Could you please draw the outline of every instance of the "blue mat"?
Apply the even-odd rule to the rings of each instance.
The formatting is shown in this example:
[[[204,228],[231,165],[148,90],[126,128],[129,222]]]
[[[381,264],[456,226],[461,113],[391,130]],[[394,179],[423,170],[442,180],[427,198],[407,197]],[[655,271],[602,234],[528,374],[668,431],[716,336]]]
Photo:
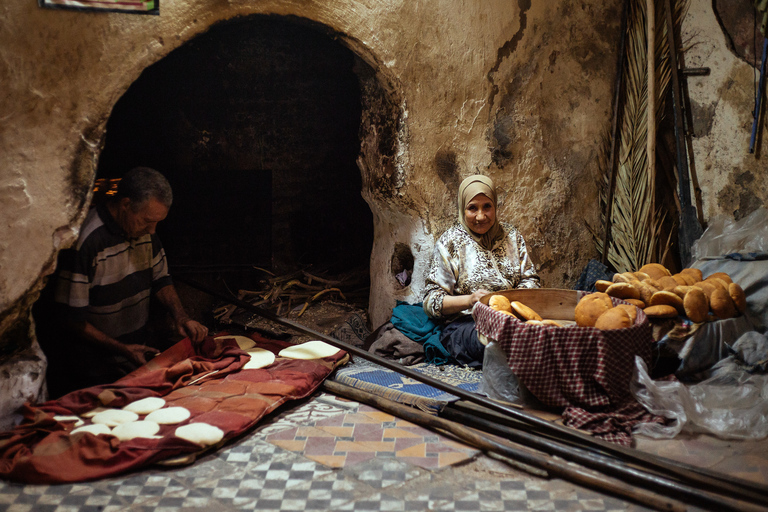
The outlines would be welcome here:
[[[431,414],[436,414],[448,403],[458,400],[459,397],[410,378],[372,362],[356,357],[354,362],[338,369],[331,379],[335,381],[382,397],[396,402],[413,406]],[[479,392],[481,386],[482,372],[463,367],[450,365],[438,366],[424,363],[407,367],[408,368],[449,384],[470,392]]]

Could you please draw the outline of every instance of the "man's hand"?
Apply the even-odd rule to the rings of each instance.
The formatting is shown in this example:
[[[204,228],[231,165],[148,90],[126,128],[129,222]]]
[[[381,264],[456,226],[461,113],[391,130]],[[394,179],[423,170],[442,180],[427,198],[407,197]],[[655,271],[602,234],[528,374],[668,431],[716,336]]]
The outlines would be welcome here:
[[[177,323],[177,327],[179,334],[190,338],[193,343],[201,343],[208,334],[208,329],[198,322],[188,317],[180,319]]]
[[[157,349],[149,346],[138,344],[128,344],[122,345],[124,349],[122,352],[130,361],[138,366],[142,366],[147,363],[147,361],[159,353]]]

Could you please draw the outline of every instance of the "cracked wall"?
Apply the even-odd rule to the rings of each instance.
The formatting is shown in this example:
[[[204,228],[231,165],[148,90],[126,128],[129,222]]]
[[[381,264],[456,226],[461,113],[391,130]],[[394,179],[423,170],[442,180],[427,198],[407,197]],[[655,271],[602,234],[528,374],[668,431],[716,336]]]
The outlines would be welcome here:
[[[90,13],[41,9],[26,0],[9,0],[0,5],[0,79],[7,93],[0,98],[0,205],[5,221],[0,232],[0,306],[3,334],[23,331],[7,327],[24,318],[45,274],[51,272],[57,250],[73,241],[90,199],[90,190],[108,116],[116,101],[145,68],[217,22],[248,14],[302,17],[328,27],[336,39],[369,65],[374,74],[360,78],[365,95],[359,162],[363,179],[362,194],[373,212],[374,247],[371,257],[371,320],[377,325],[386,320],[396,299],[418,301],[435,238],[456,219],[456,185],[473,172],[492,175],[498,184],[501,218],[517,224],[528,241],[546,287],[571,287],[588,260],[597,255],[584,222],[596,223],[599,216],[596,182],[600,172],[598,160],[610,122],[621,2],[559,0],[545,4],[525,1],[490,0],[483,2],[323,0],[311,1],[180,1],[163,4],[160,16]],[[403,287],[393,278],[393,254],[403,254],[406,246],[413,257],[413,282]]]

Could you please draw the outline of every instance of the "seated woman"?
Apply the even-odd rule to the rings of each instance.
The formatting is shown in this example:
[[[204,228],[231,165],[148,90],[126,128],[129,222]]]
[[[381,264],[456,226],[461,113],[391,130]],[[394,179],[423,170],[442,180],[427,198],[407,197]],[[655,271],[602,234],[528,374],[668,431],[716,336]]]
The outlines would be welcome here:
[[[517,288],[540,288],[540,281],[533,263],[530,259],[523,236],[512,225],[499,222],[496,216],[497,197],[493,181],[487,176],[475,175],[467,178],[461,183],[458,193],[458,223],[449,228],[437,241],[427,276],[423,307],[428,316],[444,324],[440,341],[458,363],[477,368],[482,366],[484,347],[478,340],[474,322],[470,314],[473,306],[481,297],[493,291]]]

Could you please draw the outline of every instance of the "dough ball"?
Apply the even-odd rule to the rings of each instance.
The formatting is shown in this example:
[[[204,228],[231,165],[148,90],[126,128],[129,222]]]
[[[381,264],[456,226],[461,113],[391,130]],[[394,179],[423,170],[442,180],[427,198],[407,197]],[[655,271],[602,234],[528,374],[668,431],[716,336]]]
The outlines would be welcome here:
[[[333,356],[341,350],[320,340],[311,341],[285,348],[279,352],[278,356],[288,358],[309,360]]]
[[[673,306],[667,305],[657,305],[655,306],[649,306],[644,309],[644,312],[649,318],[656,319],[675,318],[678,314],[677,310]]]
[[[56,415],[52,418],[56,421],[63,423],[67,423],[74,422],[74,427],[76,428],[81,426],[85,423],[80,417],[76,416],[64,416]]]
[[[109,427],[114,427],[120,424],[135,421],[139,419],[138,414],[130,411],[119,409],[108,409],[94,415],[92,418],[92,423],[97,424],[103,424]]]
[[[714,291],[710,297],[710,308],[714,315],[719,319],[727,319],[737,316],[737,310],[735,305],[728,292],[722,289],[718,289]]]
[[[112,430],[112,434],[116,436],[119,440],[124,441],[130,440],[136,438],[151,438],[160,431],[160,426],[156,422],[145,420],[126,423],[118,425]]]
[[[82,419],[83,418],[91,418],[95,416],[97,414],[104,411],[108,410],[108,408],[99,406],[91,410],[80,415]]]
[[[177,428],[175,431],[176,436],[196,444],[203,446],[211,446],[221,441],[224,436],[224,432],[217,427],[204,423],[191,423]]]
[[[497,294],[491,296],[488,303],[489,307],[497,311],[506,311],[511,312],[511,307],[509,299],[505,296]]]
[[[147,397],[131,403],[123,407],[123,410],[129,411],[141,415],[146,415],[165,406],[166,403],[164,399],[157,397]]]
[[[658,291],[651,298],[650,306],[665,305],[669,305],[675,308],[679,314],[684,315],[685,313],[683,299],[671,291]]]
[[[692,287],[685,296],[684,301],[684,307],[686,316],[694,323],[702,323],[706,321],[709,313],[709,302],[705,293],[700,288]]]
[[[71,431],[70,434],[71,435],[82,432],[86,432],[90,433],[94,435],[105,434],[111,434],[111,429],[107,425],[103,424],[92,424],[88,425],[82,426]]]
[[[595,327],[602,330],[608,330],[619,329],[629,327],[632,325],[632,321],[627,311],[619,307],[615,307],[606,311],[599,316],[595,323]]]
[[[747,305],[745,292],[743,290],[741,286],[736,283],[731,283],[729,286],[729,294],[735,305],[737,310],[742,314],[746,312]]]
[[[638,289],[631,284],[627,283],[614,283],[605,291],[609,296],[618,298],[623,299],[640,299],[640,293]]]
[[[244,365],[243,369],[258,369],[266,367],[274,363],[276,358],[273,352],[265,349],[257,348],[246,351],[250,357],[250,360]]]
[[[190,411],[183,407],[169,407],[154,411],[146,416],[145,420],[159,424],[175,424],[180,423],[188,419],[191,415]]]
[[[662,277],[669,276],[672,274],[667,268],[662,265],[658,263],[650,263],[642,266],[638,271],[648,274],[653,279],[657,280]]]
[[[576,306],[575,311],[575,319],[578,326],[587,327],[594,327],[597,319],[606,311],[613,307],[611,299],[606,293],[596,292],[583,297]]]
[[[532,309],[524,304],[518,301],[513,301],[510,303],[513,313],[525,320],[535,320],[539,321],[543,320],[541,316]]]

